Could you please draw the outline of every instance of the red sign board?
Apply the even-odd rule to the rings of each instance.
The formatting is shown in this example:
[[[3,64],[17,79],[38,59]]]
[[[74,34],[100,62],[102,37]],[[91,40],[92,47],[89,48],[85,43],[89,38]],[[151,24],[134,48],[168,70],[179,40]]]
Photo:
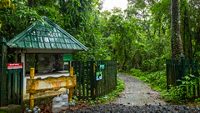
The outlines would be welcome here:
[[[23,67],[22,63],[8,63],[7,65],[7,69],[22,69]]]

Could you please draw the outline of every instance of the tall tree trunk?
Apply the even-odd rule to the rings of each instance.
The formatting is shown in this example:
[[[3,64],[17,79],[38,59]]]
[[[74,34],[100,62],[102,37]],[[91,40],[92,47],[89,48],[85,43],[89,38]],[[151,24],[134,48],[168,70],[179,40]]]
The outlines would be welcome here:
[[[189,27],[189,22],[187,10],[185,9],[183,17],[184,21],[183,19],[183,30],[182,37],[184,41],[183,43],[184,51],[186,58],[192,59],[193,55],[192,57],[192,44],[191,33]]]
[[[187,0],[181,0],[181,5],[180,3],[181,7],[180,10],[182,11],[181,14],[181,35],[183,42],[183,46],[184,54],[186,58],[191,59],[193,58],[192,51],[192,38],[189,22],[189,18],[188,9],[188,5]]]
[[[171,47],[172,55],[172,59],[178,59],[183,52],[182,42],[180,34],[180,21],[179,6],[179,0],[171,0]]]

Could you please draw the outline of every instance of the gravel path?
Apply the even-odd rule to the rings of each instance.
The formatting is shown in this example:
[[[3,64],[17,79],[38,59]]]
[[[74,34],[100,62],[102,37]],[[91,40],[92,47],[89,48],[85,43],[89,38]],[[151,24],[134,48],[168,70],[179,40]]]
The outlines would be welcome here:
[[[168,105],[163,101],[159,99],[159,93],[152,90],[145,84],[141,81],[140,81],[133,77],[125,74],[120,73],[119,75],[118,73],[118,77],[125,81],[125,85],[126,85],[125,89],[122,93],[120,97],[113,102],[109,104],[100,105],[85,107],[83,107],[79,109],[74,110],[70,109],[64,111],[61,113],[200,113],[200,108],[196,107],[191,107],[180,105]]]
[[[153,105],[137,106],[129,106],[118,104],[107,104],[105,105],[99,105],[91,107],[84,108],[75,110],[69,110],[62,112],[65,113],[200,113],[200,108],[193,108],[185,106],[169,105]]]
[[[112,103],[116,104],[120,104],[133,106],[134,105],[141,106],[146,104],[149,105],[149,104],[154,105],[165,105],[165,102],[159,99],[160,97],[159,93],[155,91],[151,90],[151,88],[146,85],[146,84],[141,81],[137,79],[132,76],[127,75],[122,73],[119,73],[118,76],[120,79],[124,80],[125,84],[125,89],[117,100]]]

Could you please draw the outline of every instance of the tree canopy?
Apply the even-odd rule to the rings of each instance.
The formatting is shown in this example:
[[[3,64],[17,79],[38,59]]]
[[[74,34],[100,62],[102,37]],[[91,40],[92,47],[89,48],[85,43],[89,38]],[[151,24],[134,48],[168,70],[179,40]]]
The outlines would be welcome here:
[[[76,55],[77,59],[89,60],[93,59],[100,60],[117,60],[120,70],[129,70],[132,68],[137,68],[146,71],[151,71],[163,69],[165,66],[165,60],[172,57],[173,49],[171,46],[171,33],[176,30],[171,29],[171,0],[128,0],[128,7],[125,11],[115,7],[112,11],[102,11],[102,0],[47,0],[0,0],[0,36],[9,40],[21,32],[36,20],[43,21],[41,17],[46,16],[55,22],[75,37],[89,48],[88,52],[83,52]],[[199,59],[200,53],[199,48],[200,50],[200,2],[197,0],[180,0],[177,11],[179,11],[180,17],[178,21],[180,25],[180,37],[182,40],[181,44],[183,44],[183,53],[185,57],[190,59],[194,58]]]

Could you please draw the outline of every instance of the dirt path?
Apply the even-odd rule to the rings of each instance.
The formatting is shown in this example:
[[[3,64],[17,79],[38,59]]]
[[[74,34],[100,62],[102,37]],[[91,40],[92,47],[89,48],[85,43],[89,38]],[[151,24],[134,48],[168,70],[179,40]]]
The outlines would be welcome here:
[[[125,84],[125,89],[117,100],[116,100],[112,103],[117,104],[130,105],[130,106],[134,105],[141,106],[146,104],[149,105],[149,104],[153,105],[157,105],[162,104],[160,105],[165,105],[165,102],[159,99],[160,96],[158,92],[152,90],[151,88],[141,81],[131,76],[121,73],[119,73],[118,76],[120,79],[124,80]]]
[[[62,113],[200,113],[200,108],[198,107],[190,107],[178,105],[173,105],[167,104],[163,101],[159,99],[159,93],[156,92],[150,89],[146,84],[141,81],[140,81],[133,77],[123,74],[119,73],[121,74],[118,74],[119,78],[123,79],[125,81],[126,87],[121,96],[115,101],[111,103],[107,104],[103,104],[92,106],[87,107],[83,107],[79,109],[71,110],[70,109],[65,111],[65,112]]]

